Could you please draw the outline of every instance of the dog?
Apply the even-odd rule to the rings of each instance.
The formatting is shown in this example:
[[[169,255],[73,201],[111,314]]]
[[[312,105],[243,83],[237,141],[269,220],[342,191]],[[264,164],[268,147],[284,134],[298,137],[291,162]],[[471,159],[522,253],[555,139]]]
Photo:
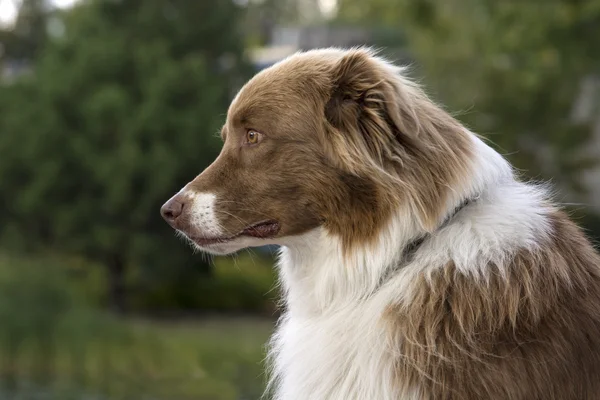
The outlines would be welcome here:
[[[162,217],[200,250],[214,254],[228,254],[251,246],[281,245],[278,267],[285,308],[269,345],[269,394],[276,400],[339,399],[482,400],[567,400],[600,399],[600,258],[584,234],[554,202],[545,186],[520,181],[508,161],[426,96],[421,87],[406,77],[406,72],[367,48],[340,49],[330,48],[298,53],[258,73],[238,93],[231,104],[221,133],[224,144],[218,159],[161,207]]]

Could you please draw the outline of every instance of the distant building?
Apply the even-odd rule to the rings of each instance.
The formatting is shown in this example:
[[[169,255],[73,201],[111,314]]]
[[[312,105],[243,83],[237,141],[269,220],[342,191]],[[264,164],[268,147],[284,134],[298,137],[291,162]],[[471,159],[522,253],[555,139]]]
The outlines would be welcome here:
[[[310,49],[333,46],[342,47],[349,47],[363,45],[370,42],[372,38],[368,31],[354,27],[345,27],[322,25],[324,26],[290,27],[275,27],[272,33],[272,46],[294,46],[300,49]]]
[[[367,30],[351,27],[337,27],[324,25],[322,26],[288,27],[274,27],[270,35],[272,40],[267,46],[255,49],[250,52],[250,59],[256,68],[260,70],[270,66],[279,61],[301,50],[307,50],[326,47],[350,47],[368,44],[372,40],[370,35]]]
[[[281,46],[271,46],[258,48],[251,50],[249,56],[252,63],[257,70],[262,70],[293,54],[299,50],[298,47],[291,45],[285,45]]]

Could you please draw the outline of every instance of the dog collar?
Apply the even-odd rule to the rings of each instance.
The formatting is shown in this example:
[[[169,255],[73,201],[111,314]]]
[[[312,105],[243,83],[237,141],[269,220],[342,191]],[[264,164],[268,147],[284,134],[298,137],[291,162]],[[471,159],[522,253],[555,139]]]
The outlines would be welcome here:
[[[380,282],[379,287],[385,282],[387,281],[392,274],[400,269],[411,261],[416,253],[426,240],[432,236],[432,233],[427,233],[414,239],[405,246],[399,262],[392,268],[390,268]],[[462,210],[469,205],[475,202],[479,197],[479,196],[472,198],[468,198],[464,200],[448,214],[444,220],[434,232],[437,232],[449,224],[452,219]]]
[[[406,245],[404,250],[402,259],[404,263],[410,260],[414,254],[428,238],[432,236],[432,233],[426,233],[410,242]],[[475,198],[467,198],[460,203],[452,212],[448,214],[444,220],[434,232],[437,232],[449,224],[452,219],[463,209],[472,203],[477,199]]]

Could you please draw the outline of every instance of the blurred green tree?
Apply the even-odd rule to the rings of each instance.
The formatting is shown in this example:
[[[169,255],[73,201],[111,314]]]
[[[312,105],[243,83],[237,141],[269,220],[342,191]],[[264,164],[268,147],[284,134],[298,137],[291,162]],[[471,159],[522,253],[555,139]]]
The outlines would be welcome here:
[[[111,305],[120,312],[126,308],[126,273],[129,266],[144,266],[142,285],[173,285],[208,270],[208,264],[197,259],[186,245],[177,240],[159,215],[159,206],[213,160],[218,148],[217,133],[232,94],[248,71],[242,57],[243,47],[237,27],[240,16],[239,7],[229,0],[191,2],[186,0],[126,1],[97,0],[85,2],[64,14],[61,29],[48,41],[32,75],[8,86],[0,87],[0,204],[4,209],[0,224],[3,243],[8,246],[34,249],[42,246],[56,251],[81,254],[108,267]]]
[[[440,99],[454,110],[464,110],[458,117],[479,132],[489,137],[511,160],[516,166],[536,178],[553,177],[558,184],[574,193],[583,191],[581,172],[595,164],[595,158],[582,152],[592,131],[588,121],[577,121],[572,118],[573,107],[587,76],[600,73],[600,2],[563,0],[529,1],[453,0],[449,1],[419,0],[339,0],[338,20],[370,26],[390,26],[404,32],[411,52],[427,81]]]

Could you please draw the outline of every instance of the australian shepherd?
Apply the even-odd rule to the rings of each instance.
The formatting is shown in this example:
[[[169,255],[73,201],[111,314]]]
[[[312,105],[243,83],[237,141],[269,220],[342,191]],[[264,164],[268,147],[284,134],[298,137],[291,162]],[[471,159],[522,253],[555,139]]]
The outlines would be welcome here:
[[[549,197],[544,187],[520,181],[504,158],[427,97],[417,84],[406,78],[404,71],[367,49],[324,49],[298,53],[257,74],[242,88],[232,102],[221,132],[224,146],[216,161],[161,207],[162,216],[200,250],[214,254],[228,254],[247,247],[274,244],[281,245],[278,267],[284,299],[284,311],[271,341],[269,391],[276,400],[450,400],[565,400],[600,399],[600,258],[582,232]]]

